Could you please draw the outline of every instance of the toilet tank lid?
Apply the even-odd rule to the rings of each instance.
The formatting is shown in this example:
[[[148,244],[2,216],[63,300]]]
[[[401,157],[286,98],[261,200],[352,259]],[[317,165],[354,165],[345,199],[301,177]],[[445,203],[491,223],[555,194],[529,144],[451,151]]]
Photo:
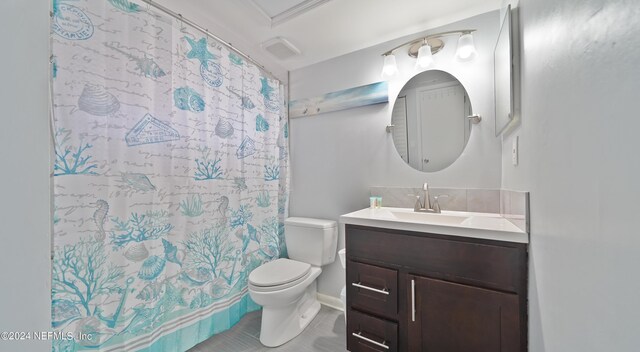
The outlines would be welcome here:
[[[320,228],[324,229],[329,228],[333,228],[337,227],[337,222],[332,220],[320,219],[309,218],[297,217],[290,217],[285,220],[285,225],[304,227],[316,228]]]

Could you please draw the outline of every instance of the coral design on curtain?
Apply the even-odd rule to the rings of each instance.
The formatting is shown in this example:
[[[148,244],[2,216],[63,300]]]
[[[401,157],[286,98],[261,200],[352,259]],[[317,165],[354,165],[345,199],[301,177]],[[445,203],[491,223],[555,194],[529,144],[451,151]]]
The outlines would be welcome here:
[[[139,350],[182,351],[233,325],[247,312],[258,308],[247,295],[247,275],[258,265],[285,255],[283,224],[288,202],[288,131],[283,86],[237,54],[195,30],[159,12],[127,0],[55,0],[52,21],[54,136],[55,151],[54,196],[55,201],[52,282],[52,325],[57,331],[70,332],[81,339],[54,342],[55,351],[98,350],[104,351]]]

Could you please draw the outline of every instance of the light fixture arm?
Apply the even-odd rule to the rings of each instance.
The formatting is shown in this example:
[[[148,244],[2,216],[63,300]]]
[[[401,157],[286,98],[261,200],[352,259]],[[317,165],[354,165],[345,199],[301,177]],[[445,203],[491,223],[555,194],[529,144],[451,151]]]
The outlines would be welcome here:
[[[420,42],[425,41],[429,39],[434,39],[456,34],[462,35],[471,33],[476,31],[476,29],[466,29],[464,30],[456,30],[443,32],[432,34],[422,37],[418,39],[414,39],[397,46],[390,50],[382,54],[382,56],[386,56],[392,54],[396,50],[407,45],[413,45]]]

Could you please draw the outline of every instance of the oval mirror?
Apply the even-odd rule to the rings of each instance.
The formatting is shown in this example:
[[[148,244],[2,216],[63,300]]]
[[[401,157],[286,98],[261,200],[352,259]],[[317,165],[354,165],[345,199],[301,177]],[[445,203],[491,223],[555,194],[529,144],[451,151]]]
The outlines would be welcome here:
[[[454,76],[446,72],[438,70],[428,70],[417,75],[408,81],[399,93],[393,108],[391,122],[394,145],[403,160],[415,169],[426,172],[433,172],[441,170],[449,166],[460,156],[466,145],[470,134],[472,109],[470,100],[464,87]]]

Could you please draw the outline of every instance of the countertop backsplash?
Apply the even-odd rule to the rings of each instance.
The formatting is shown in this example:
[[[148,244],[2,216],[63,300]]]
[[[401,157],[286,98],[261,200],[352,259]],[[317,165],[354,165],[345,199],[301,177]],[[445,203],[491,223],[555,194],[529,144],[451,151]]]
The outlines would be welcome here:
[[[528,210],[529,206],[529,192],[505,190],[449,188],[438,188],[434,187],[429,189],[432,203],[435,196],[446,194],[448,197],[438,200],[442,210],[457,211],[491,213],[500,214],[524,231],[529,232]],[[382,197],[382,205],[387,207],[413,208],[416,200],[415,195],[423,195],[423,188],[395,187],[388,187],[376,186],[370,188],[370,195]]]

